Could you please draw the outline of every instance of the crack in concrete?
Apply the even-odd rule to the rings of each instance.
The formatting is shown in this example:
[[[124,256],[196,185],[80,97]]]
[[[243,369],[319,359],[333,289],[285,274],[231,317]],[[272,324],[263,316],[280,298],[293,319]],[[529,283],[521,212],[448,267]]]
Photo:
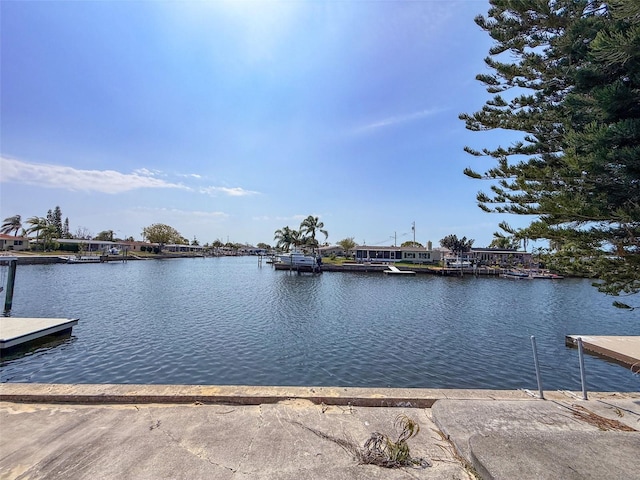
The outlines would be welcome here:
[[[217,463],[210,459],[202,450],[198,451],[191,448],[184,444],[169,431],[163,427],[160,419],[155,420],[151,415],[150,409],[145,408],[147,415],[152,422],[152,426],[148,428],[151,432],[156,429],[161,432],[173,443],[183,450],[201,460],[205,461],[211,465],[229,470],[233,473],[237,472],[231,467]]]
[[[254,443],[261,429],[263,428],[264,420],[262,405],[258,405],[258,413],[259,411],[258,420],[258,425],[254,434],[250,440],[248,445],[237,466],[233,471],[233,475],[240,474],[244,473],[241,470],[245,460],[247,459],[252,449]]]

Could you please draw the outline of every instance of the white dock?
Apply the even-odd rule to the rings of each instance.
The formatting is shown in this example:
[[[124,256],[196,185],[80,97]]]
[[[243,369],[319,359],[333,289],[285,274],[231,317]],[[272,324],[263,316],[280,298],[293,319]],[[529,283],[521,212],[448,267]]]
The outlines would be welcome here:
[[[415,275],[416,273],[415,271],[403,270],[401,270],[396,267],[392,265],[388,265],[388,270],[383,270],[384,275],[385,274],[407,274],[411,275],[411,274]]]
[[[3,350],[30,343],[51,335],[61,335],[67,333],[71,333],[72,327],[78,323],[78,319],[58,318],[26,318],[0,317],[0,350]]]
[[[583,347],[585,351],[599,355],[606,358],[614,360],[629,367],[635,372],[640,372],[640,336],[602,336],[580,335],[567,335],[565,341],[566,345],[571,346],[577,346],[577,339],[581,338],[583,343]]]

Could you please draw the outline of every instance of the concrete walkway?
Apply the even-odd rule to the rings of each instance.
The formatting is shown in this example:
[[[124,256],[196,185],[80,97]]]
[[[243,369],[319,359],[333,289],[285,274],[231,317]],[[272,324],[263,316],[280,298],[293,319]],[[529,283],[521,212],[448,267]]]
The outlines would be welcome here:
[[[606,399],[586,401],[568,398],[560,400],[501,401],[481,400],[439,400],[432,406],[432,414],[436,424],[461,454],[483,479],[561,479],[565,480],[614,479],[640,479],[640,397],[620,395]]]
[[[68,405],[0,403],[0,478],[9,479],[246,479],[465,479],[471,478],[463,466],[454,456],[451,445],[437,434],[428,409],[329,406],[315,405],[305,400],[289,400],[277,404],[228,406],[220,405]],[[354,452],[375,432],[394,434],[394,422],[398,414],[406,414],[420,423],[421,431],[410,444],[412,456],[429,459],[432,467],[393,469],[359,464]]]
[[[0,384],[0,478],[5,479],[110,479],[203,479],[473,479],[476,472],[484,479],[543,478],[640,478],[640,431],[640,421],[640,393],[612,394],[590,394],[590,401],[581,401],[568,392],[546,392],[547,401],[535,400],[525,392],[475,391],[254,387],[152,386]],[[374,431],[396,437],[394,423],[399,415],[406,415],[419,423],[421,432],[409,441],[411,455],[427,465],[392,469],[361,463],[358,453]],[[360,406],[366,404],[391,404],[394,398],[406,406]],[[412,405],[433,403],[431,408]],[[412,404],[409,393],[413,391],[415,398]]]

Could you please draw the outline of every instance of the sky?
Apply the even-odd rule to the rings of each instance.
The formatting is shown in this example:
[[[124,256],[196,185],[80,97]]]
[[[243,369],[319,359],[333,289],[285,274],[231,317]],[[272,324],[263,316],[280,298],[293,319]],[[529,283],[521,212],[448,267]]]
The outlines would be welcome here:
[[[395,245],[410,240],[436,245],[448,234],[475,239],[474,247],[488,246],[503,219],[515,227],[525,226],[531,219],[484,213],[477,205],[476,193],[489,185],[463,175],[465,166],[481,172],[493,166],[493,160],[473,157],[463,151],[465,145],[478,148],[508,145],[514,137],[507,132],[469,132],[457,115],[478,111],[490,96],[474,76],[489,72],[483,61],[493,41],[472,20],[490,8],[486,0],[360,1],[74,1],[0,2],[0,220],[18,214],[25,220],[59,206],[73,233],[113,230],[116,237],[142,239],[142,228],[155,223],[169,224],[190,240],[274,244],[274,231],[287,226],[296,230],[305,216],[317,216],[324,224],[330,245],[350,236],[360,245]]]

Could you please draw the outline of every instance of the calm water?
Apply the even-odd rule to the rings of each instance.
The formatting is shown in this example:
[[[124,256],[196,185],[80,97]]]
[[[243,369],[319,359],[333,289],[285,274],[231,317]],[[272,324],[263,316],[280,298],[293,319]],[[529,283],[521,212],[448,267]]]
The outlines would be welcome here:
[[[577,350],[564,347],[565,334],[640,335],[640,315],[611,307],[612,298],[599,294],[586,280],[538,281],[517,281],[495,278],[388,277],[381,274],[330,273],[300,276],[259,266],[256,257],[188,259],[83,265],[18,266],[12,317],[69,317],[81,319],[68,341],[3,363],[0,369],[1,382],[294,385],[388,387],[536,389],[530,335],[536,335],[545,389],[580,389]],[[591,390],[640,391],[640,377],[621,366],[587,355],[585,359],[588,385]]]

